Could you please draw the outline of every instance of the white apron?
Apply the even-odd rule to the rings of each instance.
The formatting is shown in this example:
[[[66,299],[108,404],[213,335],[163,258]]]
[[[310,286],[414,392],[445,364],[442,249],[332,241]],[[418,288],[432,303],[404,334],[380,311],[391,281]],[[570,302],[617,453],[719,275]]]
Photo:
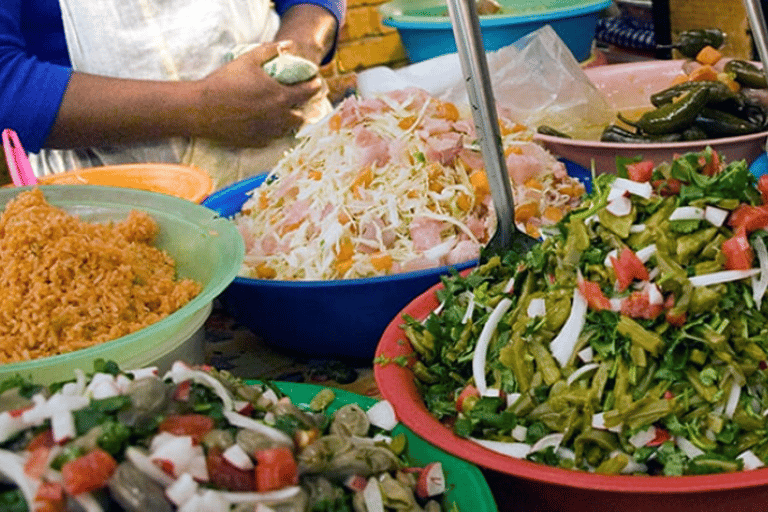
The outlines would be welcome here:
[[[60,0],[66,38],[73,69],[78,71],[113,77],[162,80],[189,80],[202,78],[224,63],[227,55],[240,46],[273,40],[279,26],[279,18],[269,0]],[[292,137],[274,142],[273,147],[230,151],[206,140],[170,139],[148,144],[75,150],[45,150],[29,156],[38,174],[49,174],[84,167],[140,162],[180,162],[196,165],[210,173],[217,189],[249,175],[267,171],[291,145]]]

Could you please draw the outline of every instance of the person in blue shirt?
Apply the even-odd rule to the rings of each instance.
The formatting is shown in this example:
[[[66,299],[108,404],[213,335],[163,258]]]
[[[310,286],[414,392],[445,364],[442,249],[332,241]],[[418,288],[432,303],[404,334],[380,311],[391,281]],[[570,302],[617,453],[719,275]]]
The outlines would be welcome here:
[[[260,147],[300,126],[303,120],[295,109],[321,90],[320,77],[291,86],[278,83],[263,71],[262,64],[277,54],[277,43],[264,44],[223,65],[203,78],[192,80],[150,80],[112,77],[73,71],[70,62],[59,0],[1,0],[0,5],[0,129],[9,128],[16,130],[27,152],[35,152],[43,148],[64,149],[106,145],[142,143],[169,137],[202,137],[233,146]],[[346,7],[345,0],[279,0],[274,4],[281,21],[274,41],[292,41],[292,52],[319,64],[328,62],[332,56]]]

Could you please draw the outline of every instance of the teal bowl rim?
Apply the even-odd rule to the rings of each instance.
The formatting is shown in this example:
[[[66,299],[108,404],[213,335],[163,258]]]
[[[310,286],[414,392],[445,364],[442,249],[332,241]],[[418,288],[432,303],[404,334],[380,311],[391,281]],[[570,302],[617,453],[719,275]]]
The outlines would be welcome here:
[[[4,373],[12,372],[24,375],[36,370],[68,363],[83,357],[94,359],[99,358],[102,353],[123,347],[127,348],[138,340],[173,328],[173,334],[179,330],[175,327],[183,317],[193,318],[195,314],[215,299],[233,281],[240,269],[244,256],[245,249],[242,237],[232,222],[219,216],[211,210],[199,204],[177,197],[157,192],[135,189],[93,185],[43,185],[7,188],[17,194],[37,187],[44,192],[48,190],[65,191],[77,189],[115,193],[119,189],[120,201],[101,200],[88,202],[88,204],[108,206],[115,205],[138,210],[146,210],[151,216],[156,212],[162,215],[168,212],[184,212],[183,221],[196,224],[214,239],[226,244],[227,254],[232,253],[236,255],[227,265],[222,265],[222,270],[213,274],[207,285],[203,287],[200,293],[179,309],[158,321],[134,332],[118,338],[71,352],[24,361],[0,364],[0,369]],[[155,206],[154,208],[141,205],[134,206],[127,200],[131,197],[142,198]],[[59,201],[51,200],[51,204],[65,208],[78,205],[77,200]],[[0,208],[0,214],[5,208],[4,203]],[[0,188],[0,197],[6,194]]]
[[[493,27],[541,22],[564,19],[563,14],[568,14],[568,18],[594,13],[608,7],[612,4],[612,0],[595,0],[576,7],[566,7],[549,9],[540,13],[519,15],[510,14],[483,15],[478,17],[481,27]],[[392,6],[392,2],[388,2],[378,7],[383,24],[400,29],[423,30],[447,29],[452,30],[452,24],[448,17],[425,16],[405,14],[396,11]]]

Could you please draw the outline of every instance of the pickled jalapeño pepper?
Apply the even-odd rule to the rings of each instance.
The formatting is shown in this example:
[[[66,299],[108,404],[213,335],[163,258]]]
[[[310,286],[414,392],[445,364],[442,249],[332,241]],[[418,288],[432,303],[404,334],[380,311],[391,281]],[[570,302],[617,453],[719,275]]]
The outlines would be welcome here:
[[[654,110],[644,113],[633,125],[644,133],[655,135],[680,131],[691,124],[706,105],[709,99],[709,90],[706,86],[692,90],[686,94],[678,101],[665,104]]]

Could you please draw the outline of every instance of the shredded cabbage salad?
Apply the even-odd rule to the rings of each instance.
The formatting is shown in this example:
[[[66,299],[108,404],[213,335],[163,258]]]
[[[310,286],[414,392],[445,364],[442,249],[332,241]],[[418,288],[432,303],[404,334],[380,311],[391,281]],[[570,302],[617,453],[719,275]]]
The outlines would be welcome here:
[[[502,453],[550,465],[606,474],[690,475],[754,469],[768,464],[768,308],[764,299],[768,280],[768,177],[756,183],[744,160],[726,164],[709,148],[661,164],[635,159],[620,161],[616,172],[595,177],[595,192],[556,226],[560,233],[551,235],[525,256],[494,257],[465,276],[446,276],[437,295],[442,304],[424,320],[406,317],[405,332],[417,358],[410,362],[428,409],[456,433]],[[395,364],[383,357],[376,364]]]
[[[241,276],[266,279],[309,280],[346,279],[384,275],[472,261],[497,227],[480,149],[475,144],[474,126],[468,113],[462,114],[455,104],[435,99],[421,89],[405,89],[370,99],[348,97],[323,121],[307,127],[298,134],[299,143],[283,157],[234,218],[246,242],[246,255]],[[585,187],[552,155],[532,141],[532,131],[501,116],[500,127],[517,207],[516,218],[521,228],[538,237],[542,226],[552,225],[579,203]]]

